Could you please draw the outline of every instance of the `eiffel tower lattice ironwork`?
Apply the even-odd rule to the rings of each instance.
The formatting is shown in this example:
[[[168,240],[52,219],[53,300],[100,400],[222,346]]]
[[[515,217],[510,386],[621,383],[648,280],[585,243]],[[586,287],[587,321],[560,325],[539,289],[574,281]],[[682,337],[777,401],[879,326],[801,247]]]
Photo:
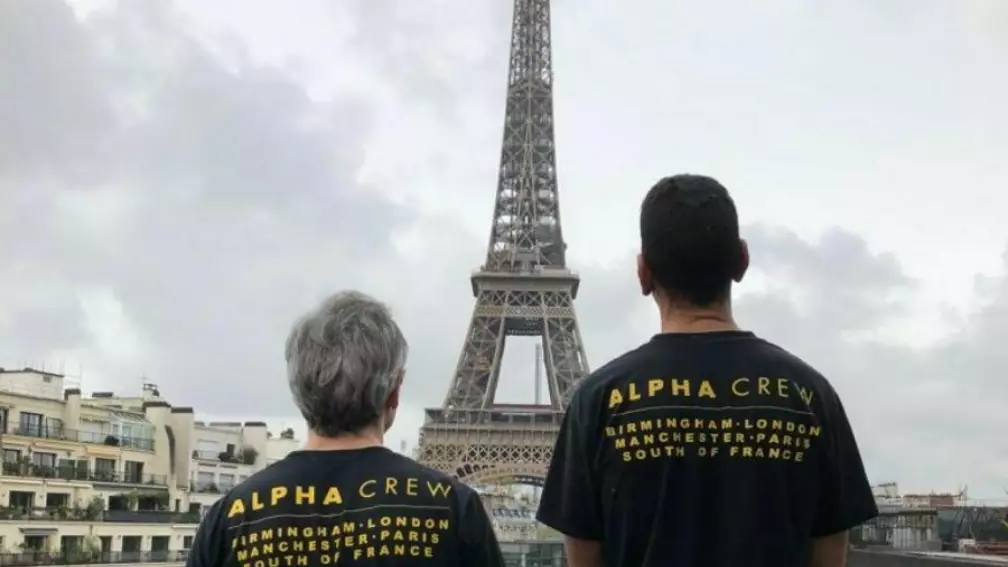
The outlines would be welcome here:
[[[566,248],[561,229],[555,153],[549,0],[514,0],[504,131],[492,224],[485,263],[470,277],[476,303],[449,391],[441,408],[427,410],[416,455],[419,461],[472,484],[541,484],[551,456],[562,413],[575,386],[589,370],[573,305],[580,278],[566,267]],[[494,403],[507,336],[540,336],[550,405],[507,405]]]

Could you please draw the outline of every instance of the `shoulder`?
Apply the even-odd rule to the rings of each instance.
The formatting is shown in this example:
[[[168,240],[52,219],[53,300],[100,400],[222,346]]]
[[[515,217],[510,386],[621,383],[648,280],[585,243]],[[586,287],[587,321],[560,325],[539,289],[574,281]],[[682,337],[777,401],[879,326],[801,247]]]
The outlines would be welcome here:
[[[576,399],[578,403],[587,403],[602,395],[613,383],[622,379],[632,377],[641,363],[650,358],[646,342],[645,344],[626,352],[593,371],[581,381],[576,390],[572,399],[572,405]]]
[[[595,370],[585,377],[577,387],[566,408],[565,419],[569,419],[571,427],[582,427],[596,422],[596,418],[605,405],[610,391],[615,386],[626,380],[632,379],[639,372],[642,365],[646,365],[652,356],[646,344],[624,353]]]
[[[765,362],[777,364],[789,370],[812,375],[819,375],[815,368],[801,358],[790,351],[775,343],[760,337],[753,337],[748,343],[751,348],[751,352],[750,356],[761,359]]]
[[[226,493],[207,508],[205,510],[202,516],[199,526],[201,530],[208,529],[215,529],[219,527],[221,523],[225,521],[227,516],[227,507],[231,500],[230,496],[233,490]]]

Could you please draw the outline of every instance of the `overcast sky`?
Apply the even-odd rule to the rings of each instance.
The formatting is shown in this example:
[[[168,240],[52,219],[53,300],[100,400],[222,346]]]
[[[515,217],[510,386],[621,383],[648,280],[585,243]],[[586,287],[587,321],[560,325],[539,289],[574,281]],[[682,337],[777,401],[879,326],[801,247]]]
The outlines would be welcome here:
[[[145,375],[175,404],[195,406],[199,415],[299,423],[286,389],[282,351],[290,322],[329,292],[356,287],[389,302],[412,344],[403,411],[388,444],[415,443],[422,407],[440,404],[450,381],[473,303],[468,277],[485,255],[500,144],[511,5],[508,0],[301,0],[291,3],[244,0],[76,3],[72,9],[58,0],[0,1],[0,198],[0,366],[29,364],[83,374],[83,389],[137,392]],[[583,279],[577,307],[590,363],[596,367],[655,332],[658,316],[635,288],[633,264],[639,199],[660,176],[684,171],[715,175],[734,193],[750,244],[754,272],[739,288],[739,322],[818,365],[840,392],[862,445],[870,477],[916,491],[970,489],[971,496],[1003,499],[1008,481],[1008,279],[1008,227],[1003,222],[1008,204],[1008,3],[998,0],[869,0],[826,3],[555,0],[553,7],[558,163],[569,262]],[[517,340],[506,355],[501,401],[532,401],[532,348]]]

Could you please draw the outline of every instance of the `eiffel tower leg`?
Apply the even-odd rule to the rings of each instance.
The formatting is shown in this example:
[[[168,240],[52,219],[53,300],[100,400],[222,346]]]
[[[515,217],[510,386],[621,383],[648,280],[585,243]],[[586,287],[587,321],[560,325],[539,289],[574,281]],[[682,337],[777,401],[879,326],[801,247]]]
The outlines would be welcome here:
[[[577,320],[571,308],[561,310],[562,314],[558,316],[547,316],[544,326],[544,361],[551,397],[554,407],[565,408],[576,386],[586,376],[588,366]]]
[[[450,410],[479,409],[492,405],[504,347],[505,333],[502,301],[495,297],[502,292],[480,291],[461,353],[457,363],[454,381],[446,396],[443,407]]]

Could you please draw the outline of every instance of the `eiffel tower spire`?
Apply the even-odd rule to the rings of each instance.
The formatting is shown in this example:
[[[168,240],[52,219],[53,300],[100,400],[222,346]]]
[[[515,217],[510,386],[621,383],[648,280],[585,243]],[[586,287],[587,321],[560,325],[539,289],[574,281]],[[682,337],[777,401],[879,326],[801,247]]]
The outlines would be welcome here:
[[[503,139],[493,218],[486,262],[482,269],[493,272],[527,272],[537,267],[565,267],[565,250],[560,221],[554,136],[553,85],[549,0],[516,0],[514,6]]]

